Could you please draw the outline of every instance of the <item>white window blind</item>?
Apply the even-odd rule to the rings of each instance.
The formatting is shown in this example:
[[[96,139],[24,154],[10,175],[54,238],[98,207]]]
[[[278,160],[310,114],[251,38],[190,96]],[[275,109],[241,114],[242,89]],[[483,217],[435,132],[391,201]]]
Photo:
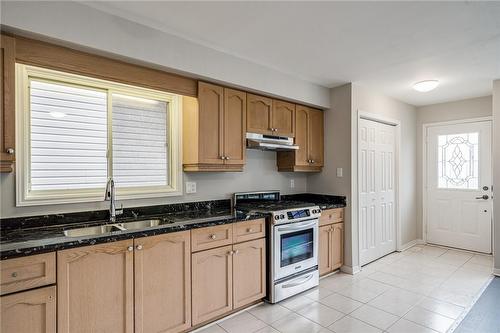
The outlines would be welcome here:
[[[107,92],[62,84],[49,83],[32,79],[30,85],[31,133],[31,147],[30,186],[31,190],[49,190],[103,188],[107,180]]]
[[[168,106],[166,102],[113,93],[112,100],[113,176],[117,187],[160,186],[168,185],[168,165],[167,160],[168,156],[167,139],[167,112]]]

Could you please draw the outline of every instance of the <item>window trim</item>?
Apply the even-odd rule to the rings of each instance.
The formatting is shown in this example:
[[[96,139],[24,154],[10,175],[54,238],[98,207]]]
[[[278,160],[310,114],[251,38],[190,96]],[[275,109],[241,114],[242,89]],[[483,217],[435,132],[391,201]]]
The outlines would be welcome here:
[[[118,188],[116,194],[117,200],[138,199],[177,196],[182,195],[182,119],[181,115],[182,107],[182,96],[161,91],[74,74],[38,67],[16,63],[16,144],[18,148],[16,168],[16,206],[31,206],[38,205],[95,202],[103,201],[105,188],[99,189],[55,190],[31,191],[28,187],[30,179],[30,153],[31,149],[30,122],[30,81],[34,78],[39,80],[69,85],[83,86],[91,89],[106,90],[108,95],[107,125],[108,133],[107,139],[108,153],[107,159],[108,163],[107,171],[109,175],[112,170],[112,104],[110,98],[113,93],[124,94],[136,97],[158,99],[168,103],[167,116],[167,121],[169,125],[167,141],[168,147],[168,174],[169,186],[154,186]]]

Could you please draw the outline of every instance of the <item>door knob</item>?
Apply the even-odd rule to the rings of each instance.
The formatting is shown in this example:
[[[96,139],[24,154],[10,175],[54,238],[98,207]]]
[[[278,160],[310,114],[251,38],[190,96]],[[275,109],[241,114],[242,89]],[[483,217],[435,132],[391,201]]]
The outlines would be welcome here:
[[[489,198],[489,196],[485,194],[486,195],[479,196],[481,197],[476,197],[476,199],[488,200]]]

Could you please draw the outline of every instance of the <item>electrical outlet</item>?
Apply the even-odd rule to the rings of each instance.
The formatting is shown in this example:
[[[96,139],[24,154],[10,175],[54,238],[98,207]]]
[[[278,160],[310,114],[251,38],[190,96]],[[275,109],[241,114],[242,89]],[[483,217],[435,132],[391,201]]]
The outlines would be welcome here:
[[[294,188],[295,186],[295,184],[294,179],[290,179],[290,188]]]
[[[185,185],[186,191],[184,191],[188,194],[196,193],[196,182],[186,182]]]
[[[337,168],[336,171],[336,176],[340,178],[344,177],[343,176],[343,168]]]

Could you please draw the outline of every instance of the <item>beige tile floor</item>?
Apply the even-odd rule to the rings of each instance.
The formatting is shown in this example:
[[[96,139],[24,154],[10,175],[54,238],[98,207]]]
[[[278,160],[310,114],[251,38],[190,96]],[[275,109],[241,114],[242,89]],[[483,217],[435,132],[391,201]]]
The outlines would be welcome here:
[[[417,245],[403,252],[391,254],[364,267],[360,273],[353,275],[338,273],[322,279],[319,287],[274,305],[264,303],[197,331],[201,333],[346,333],[350,332],[361,333],[382,332],[397,333],[452,332],[492,277],[493,263],[492,257],[468,252],[427,245]]]

